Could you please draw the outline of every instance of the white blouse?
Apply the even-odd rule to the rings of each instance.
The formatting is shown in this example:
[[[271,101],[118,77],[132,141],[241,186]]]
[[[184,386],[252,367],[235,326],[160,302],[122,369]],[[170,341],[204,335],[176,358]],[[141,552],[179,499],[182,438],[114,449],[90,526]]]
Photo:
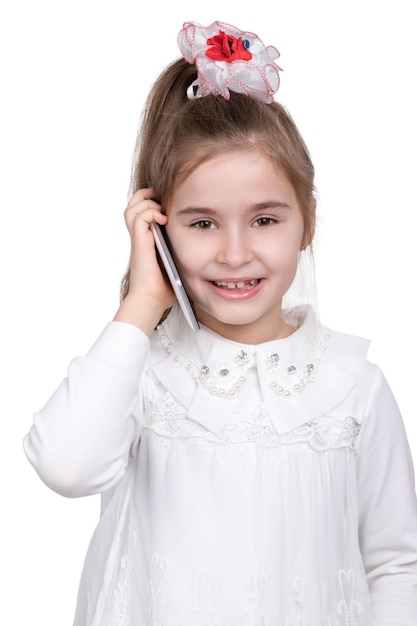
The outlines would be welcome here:
[[[177,306],[150,339],[130,324],[111,321],[86,357],[77,358],[70,364],[68,376],[35,419],[24,443],[26,454],[45,483],[66,497],[102,493],[102,514],[85,559],[74,626],[417,626],[417,507],[411,458],[403,424],[391,392],[380,370],[366,360],[368,341],[322,328],[311,308],[288,311],[288,322],[298,328],[290,337],[257,345],[242,345],[225,339],[204,327],[195,334],[189,328]]]

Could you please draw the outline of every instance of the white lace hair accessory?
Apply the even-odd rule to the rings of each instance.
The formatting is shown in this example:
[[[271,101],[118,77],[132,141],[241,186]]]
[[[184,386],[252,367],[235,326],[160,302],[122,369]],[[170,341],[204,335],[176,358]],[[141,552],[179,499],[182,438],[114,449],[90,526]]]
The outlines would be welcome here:
[[[231,91],[241,93],[254,97],[266,103],[272,103],[280,82],[279,73],[281,69],[273,62],[280,56],[278,50],[272,46],[265,46],[258,36],[253,33],[242,31],[228,24],[216,21],[206,28],[195,22],[186,22],[178,35],[178,45],[184,58],[188,63],[196,65],[198,77],[190,86],[187,91],[188,98],[202,97],[210,94],[219,95],[229,101]]]

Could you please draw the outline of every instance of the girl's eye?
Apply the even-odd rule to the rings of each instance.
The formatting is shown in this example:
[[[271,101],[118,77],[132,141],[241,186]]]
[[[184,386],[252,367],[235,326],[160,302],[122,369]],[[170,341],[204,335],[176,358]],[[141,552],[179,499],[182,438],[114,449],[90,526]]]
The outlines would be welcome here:
[[[268,226],[278,223],[278,220],[274,218],[270,217],[262,216],[264,217],[257,218],[254,223],[255,226],[259,227]]]
[[[202,219],[195,222],[192,225],[192,227],[197,229],[206,230],[215,228],[215,224],[211,221],[206,219]]]

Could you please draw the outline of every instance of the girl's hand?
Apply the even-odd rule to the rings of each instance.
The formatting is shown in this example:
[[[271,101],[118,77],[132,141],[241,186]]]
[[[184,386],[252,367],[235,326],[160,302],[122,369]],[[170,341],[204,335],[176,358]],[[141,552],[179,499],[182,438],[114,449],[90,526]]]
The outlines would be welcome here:
[[[124,214],[131,241],[130,270],[130,280],[129,291],[122,303],[114,319],[134,324],[143,330],[146,334],[150,334],[155,327],[165,310],[175,302],[175,296],[169,284],[164,277],[158,265],[154,239],[148,224],[154,221],[164,226],[167,221],[167,216],[162,214],[160,205],[153,200],[153,191],[150,187],[139,190],[134,194],[127,207]]]

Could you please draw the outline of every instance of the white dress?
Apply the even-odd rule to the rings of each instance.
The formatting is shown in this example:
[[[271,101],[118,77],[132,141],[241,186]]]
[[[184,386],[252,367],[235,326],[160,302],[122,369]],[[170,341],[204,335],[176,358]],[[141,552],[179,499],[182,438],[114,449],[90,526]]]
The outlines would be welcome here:
[[[102,515],[86,557],[74,626],[417,626],[417,510],[412,463],[403,425],[393,396],[380,370],[366,360],[368,341],[321,328],[312,310],[299,308],[288,312],[288,321],[298,328],[290,337],[254,346],[228,341],[204,327],[196,334],[189,329],[177,306],[150,341],[135,326],[111,321],[87,356],[72,361],[67,378],[38,415],[25,441],[26,454],[42,478],[53,489],[70,497],[102,492]]]

